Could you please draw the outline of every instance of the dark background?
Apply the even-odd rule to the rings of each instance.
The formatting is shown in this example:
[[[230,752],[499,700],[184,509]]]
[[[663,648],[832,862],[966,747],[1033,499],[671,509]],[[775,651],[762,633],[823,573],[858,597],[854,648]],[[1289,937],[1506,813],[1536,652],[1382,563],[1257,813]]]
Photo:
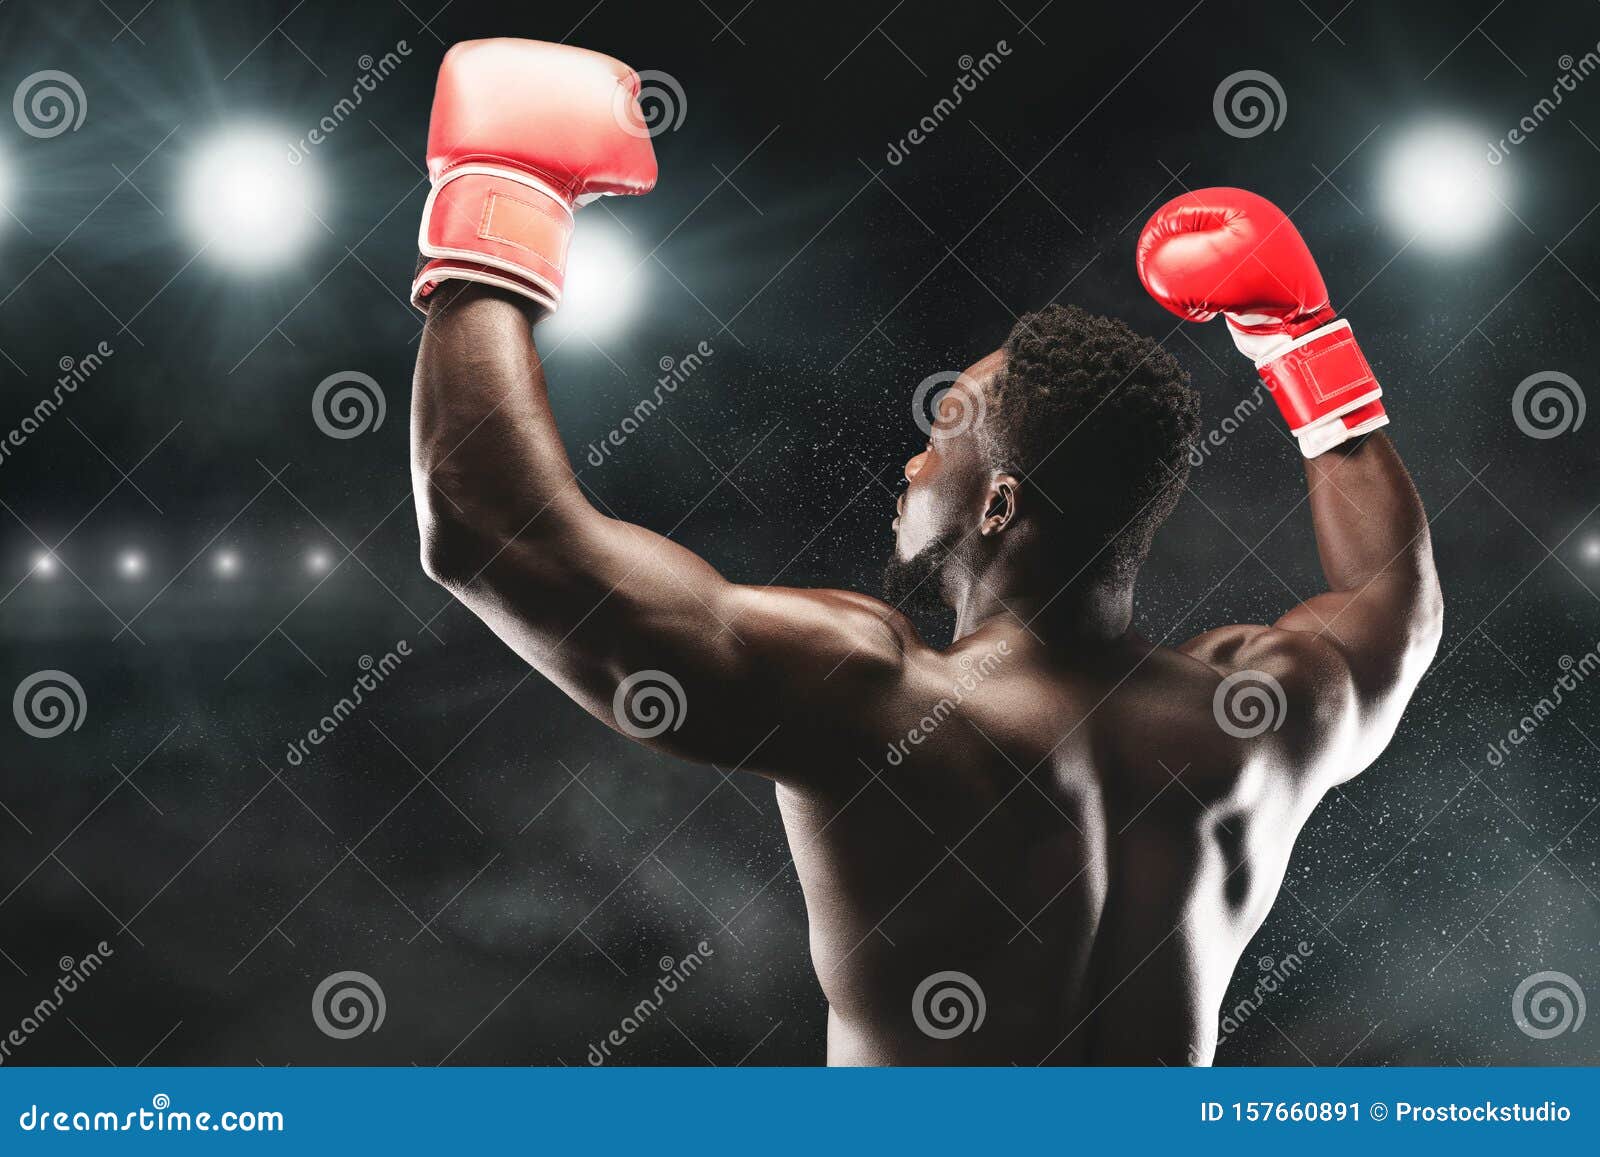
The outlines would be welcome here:
[[[818,1063],[826,1008],[809,968],[804,912],[768,783],[677,764],[628,746],[534,676],[418,570],[404,419],[420,319],[405,303],[424,188],[420,171],[434,71],[447,43],[491,34],[566,40],[675,77],[688,101],[682,126],[656,139],[662,177],[650,196],[585,209],[578,231],[610,231],[641,257],[635,314],[618,335],[561,340],[548,372],[575,460],[651,389],[659,360],[711,343],[708,365],[585,483],[613,512],[671,534],[738,580],[877,588],[897,469],[920,442],[907,403],[918,382],[997,346],[1016,314],[1056,299],[1115,314],[1164,339],[1195,376],[1213,428],[1252,380],[1219,325],[1179,329],[1138,287],[1131,246],[1147,213],[1184,187],[1243,184],[1293,211],[1386,388],[1393,435],[1428,505],[1449,613],[1442,652],[1383,760],[1320,808],[1301,839],[1275,910],[1241,964],[1230,1004],[1251,992],[1261,966],[1306,941],[1305,966],[1218,1051],[1219,1064],[1517,1064],[1595,1062],[1595,1027],[1536,1041],[1513,1023],[1511,994],[1530,973],[1555,969],[1600,992],[1600,711],[1590,682],[1497,768],[1485,752],[1600,637],[1597,425],[1535,440],[1512,421],[1511,393],[1530,373],[1558,369],[1592,392],[1599,341],[1600,78],[1582,84],[1499,170],[1509,183],[1491,236],[1448,253],[1413,245],[1383,211],[1385,153],[1414,125],[1445,116],[1500,138],[1600,36],[1595,4],[1146,4],[782,5],[765,0],[669,4],[226,3],[14,0],[0,8],[0,96],[41,68],[71,72],[89,101],[81,130],[35,140],[1,117],[0,428],[12,429],[52,387],[59,361],[108,342],[116,352],[0,470],[0,691],[45,668],[71,672],[88,700],[80,729],[46,741],[0,726],[0,1035],[51,992],[58,964],[107,940],[115,954],[7,1063],[575,1063],[653,989],[660,960],[711,944],[707,965],[619,1050],[617,1063]],[[1140,583],[1137,622],[1157,640],[1278,615],[1320,582],[1296,451],[1265,411],[1199,466]],[[213,130],[246,119],[302,135],[399,39],[414,51],[311,156],[325,193],[311,241],[271,277],[214,263],[182,221],[184,165]],[[344,969],[371,974],[387,997],[382,1029],[342,1041],[319,1032],[309,1007],[318,981]],[[1245,140],[1223,133],[1211,110],[1218,82],[1243,68],[1270,72],[1287,94],[1282,128]],[[349,441],[323,435],[310,410],[317,383],[347,369],[372,375],[388,403],[383,425]],[[402,638],[414,652],[347,724],[298,768],[284,751]],[[1013,53],[902,165],[884,154],[1001,38]],[[117,573],[117,554],[136,546],[150,563],[138,582]],[[47,581],[29,568],[46,547],[64,568]],[[338,565],[313,577],[301,559],[319,547]],[[233,580],[212,573],[217,549],[238,552]]]

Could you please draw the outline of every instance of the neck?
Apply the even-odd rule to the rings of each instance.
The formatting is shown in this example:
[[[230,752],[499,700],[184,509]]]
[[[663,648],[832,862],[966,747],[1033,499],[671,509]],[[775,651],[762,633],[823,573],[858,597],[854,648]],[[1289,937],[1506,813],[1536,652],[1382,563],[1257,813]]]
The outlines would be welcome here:
[[[1042,591],[974,581],[956,602],[957,618],[953,641],[958,642],[980,631],[1008,631],[1030,635],[1049,643],[1076,643],[1109,642],[1126,634],[1131,626],[1133,586],[1090,583],[1070,585],[1064,589]]]

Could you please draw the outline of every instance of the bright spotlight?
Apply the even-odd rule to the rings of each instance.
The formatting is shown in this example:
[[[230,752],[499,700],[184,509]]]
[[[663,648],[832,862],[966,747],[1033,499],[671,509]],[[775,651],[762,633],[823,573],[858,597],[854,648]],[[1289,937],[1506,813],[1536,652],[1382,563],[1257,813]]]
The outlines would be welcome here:
[[[146,561],[142,554],[134,550],[127,550],[120,555],[118,561],[118,570],[125,579],[134,580],[143,576],[146,569]]]
[[[1389,150],[1383,173],[1384,203],[1388,213],[1405,236],[1415,236],[1417,243],[1433,250],[1464,250],[1485,237],[1497,225],[1503,212],[1507,181],[1504,170],[1489,164],[1483,144],[1485,136],[1461,125],[1439,123],[1417,127],[1404,134]]]
[[[224,578],[231,578],[236,575],[240,567],[240,559],[236,552],[230,549],[224,549],[217,552],[213,559],[213,569],[218,576]]]
[[[289,259],[316,228],[316,184],[306,163],[291,164],[285,142],[290,135],[261,128],[238,128],[225,131],[205,142],[192,159],[187,178],[185,204],[191,228],[213,258],[242,269],[264,269]]]
[[[577,333],[596,339],[615,332],[628,317],[644,274],[638,254],[613,230],[590,221],[580,221],[571,243],[561,306],[552,323],[559,331]]]
[[[1581,546],[1580,551],[1583,561],[1590,565],[1600,564],[1600,535],[1591,535],[1585,539]]]
[[[305,563],[307,571],[312,574],[323,574],[328,570],[331,564],[331,559],[327,552],[319,548],[310,552],[306,557]]]
[[[38,578],[47,579],[54,577],[58,569],[58,564],[54,555],[48,552],[40,552],[34,556],[29,572]]]

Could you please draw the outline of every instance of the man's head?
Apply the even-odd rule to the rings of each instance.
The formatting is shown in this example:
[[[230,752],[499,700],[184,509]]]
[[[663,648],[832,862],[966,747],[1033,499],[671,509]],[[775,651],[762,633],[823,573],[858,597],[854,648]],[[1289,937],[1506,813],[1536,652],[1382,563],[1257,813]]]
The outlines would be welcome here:
[[[906,463],[907,490],[900,501],[896,548],[885,575],[886,597],[898,604],[950,603],[983,574],[987,583],[1052,591],[1066,585],[1130,585],[1157,529],[1174,506],[1188,474],[1188,450],[1198,431],[1198,397],[1172,356],[1119,321],[1053,305],[1020,318],[1001,348],[970,367],[941,395],[926,448]],[[996,564],[1011,571],[1003,577],[989,573]]]

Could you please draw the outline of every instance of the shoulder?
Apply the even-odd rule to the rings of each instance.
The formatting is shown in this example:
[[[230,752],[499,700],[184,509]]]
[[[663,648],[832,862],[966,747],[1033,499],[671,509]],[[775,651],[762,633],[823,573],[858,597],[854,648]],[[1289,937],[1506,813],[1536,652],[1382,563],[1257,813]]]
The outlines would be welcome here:
[[[1250,673],[1272,677],[1291,697],[1310,695],[1348,681],[1348,663],[1338,648],[1319,635],[1261,625],[1240,625],[1213,629],[1178,646],[1175,650],[1210,669],[1221,682],[1242,682],[1239,677]]]
[[[928,650],[909,619],[881,600],[846,590],[736,586],[727,594],[727,627],[743,639],[754,637],[758,652],[774,645],[807,652],[815,662],[831,664],[830,672],[897,671]]]
[[[1331,642],[1313,633],[1246,624],[1208,631],[1176,648],[1210,673],[1206,680],[1211,696],[1211,714],[1216,727],[1229,736],[1256,746],[1265,746],[1295,757],[1298,762],[1313,761],[1331,749],[1335,736],[1356,718],[1357,699],[1348,660]]]

